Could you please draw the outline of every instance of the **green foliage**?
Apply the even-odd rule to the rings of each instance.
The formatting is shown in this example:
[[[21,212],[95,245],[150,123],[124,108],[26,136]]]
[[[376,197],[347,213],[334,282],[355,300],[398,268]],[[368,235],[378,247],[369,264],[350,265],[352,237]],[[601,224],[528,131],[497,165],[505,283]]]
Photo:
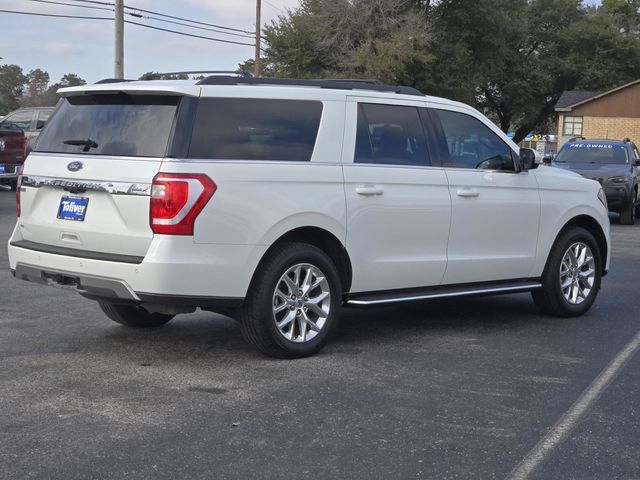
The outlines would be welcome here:
[[[165,74],[158,72],[148,72],[139,77],[139,80],[188,80],[189,78],[188,74]]]
[[[579,0],[444,0],[437,2],[404,0],[302,0],[300,6],[275,20],[263,29],[267,45],[264,61],[264,74],[297,78],[376,78],[386,82],[414,86],[429,94],[450,98],[472,104],[488,115],[504,130],[516,130],[516,141],[535,129],[544,129],[553,117],[555,103],[564,90],[579,88],[598,90],[610,88],[640,77],[640,35],[630,34],[637,30],[640,0],[604,0],[601,8],[587,7]],[[242,67],[251,71],[254,62],[248,61]]]
[[[19,107],[21,98],[28,78],[23,73],[22,68],[17,65],[0,65],[0,114],[3,115]]]
[[[53,106],[57,103],[58,99],[57,91],[61,88],[83,85],[87,82],[74,73],[68,73],[63,76],[58,83],[48,85],[49,78],[49,74],[37,68],[37,73],[32,75],[36,71],[32,70],[27,76],[29,78],[30,74],[32,79],[28,79],[28,94],[23,97],[20,101],[20,105],[26,107],[49,106]],[[46,77],[46,83],[43,81]],[[34,85],[37,81],[38,85]]]

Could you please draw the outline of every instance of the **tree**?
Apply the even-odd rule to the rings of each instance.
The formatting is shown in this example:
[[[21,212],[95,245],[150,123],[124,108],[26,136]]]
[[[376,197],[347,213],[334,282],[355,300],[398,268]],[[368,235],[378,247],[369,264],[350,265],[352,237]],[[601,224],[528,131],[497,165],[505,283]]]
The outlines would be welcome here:
[[[603,0],[602,5],[602,12],[612,15],[615,24],[623,33],[639,33],[640,21],[640,0]]]
[[[2,65],[0,68],[0,114],[5,114],[19,107],[20,102],[27,79],[22,70],[18,65]]]
[[[76,74],[70,73],[66,73],[60,80],[60,81],[49,86],[41,93],[34,96],[26,96],[22,99],[21,106],[54,106],[57,102],[59,98],[56,92],[61,88],[77,86],[86,84],[85,80],[81,78]]]
[[[59,83],[60,87],[69,87],[85,85],[86,81],[78,76],[77,74],[67,73],[61,79]]]
[[[188,74],[165,74],[158,72],[148,72],[139,77],[139,80],[188,80],[189,78]]]
[[[579,0],[443,0],[436,2],[408,0],[302,0],[300,7],[284,14],[263,29],[267,45],[264,62],[266,74],[299,78],[338,77],[377,78],[386,82],[415,86],[426,93],[450,98],[474,105],[496,122],[505,132],[515,130],[515,140],[519,141],[532,130],[544,129],[553,117],[555,103],[564,90],[578,88],[599,90],[609,88],[640,77],[640,36],[622,33],[613,18],[621,13],[612,7],[614,3],[624,6],[626,14],[637,13],[635,6],[640,0],[607,0],[601,8],[587,7]]]
[[[38,68],[33,70],[32,70],[26,75],[27,81],[27,90],[26,94],[30,97],[36,97],[40,95],[44,94],[48,86],[50,78],[49,73]]]

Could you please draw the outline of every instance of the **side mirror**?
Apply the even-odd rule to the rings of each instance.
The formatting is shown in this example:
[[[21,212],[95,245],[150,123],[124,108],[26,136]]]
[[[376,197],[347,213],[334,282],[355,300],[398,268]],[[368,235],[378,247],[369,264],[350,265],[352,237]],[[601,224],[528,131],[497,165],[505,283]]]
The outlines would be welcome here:
[[[555,157],[555,154],[551,154],[544,157],[543,158],[543,164],[547,165],[551,165],[551,164]]]
[[[532,149],[526,148],[520,148],[520,161],[522,169],[526,171],[532,169],[537,168],[536,158],[535,153]]]
[[[639,160],[635,160],[634,162],[634,166],[640,167],[640,158]]]

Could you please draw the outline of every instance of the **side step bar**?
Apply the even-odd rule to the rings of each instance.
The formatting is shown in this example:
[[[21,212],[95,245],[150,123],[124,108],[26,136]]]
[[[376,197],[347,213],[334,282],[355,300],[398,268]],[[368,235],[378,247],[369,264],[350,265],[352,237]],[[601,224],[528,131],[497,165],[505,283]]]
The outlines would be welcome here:
[[[432,287],[421,289],[414,289],[399,291],[376,292],[360,294],[349,295],[346,304],[353,306],[368,306],[390,304],[394,303],[453,297],[464,296],[473,296],[492,295],[523,292],[543,287],[539,280],[528,280],[526,281],[487,283],[473,285],[469,284],[464,285],[441,287]]]

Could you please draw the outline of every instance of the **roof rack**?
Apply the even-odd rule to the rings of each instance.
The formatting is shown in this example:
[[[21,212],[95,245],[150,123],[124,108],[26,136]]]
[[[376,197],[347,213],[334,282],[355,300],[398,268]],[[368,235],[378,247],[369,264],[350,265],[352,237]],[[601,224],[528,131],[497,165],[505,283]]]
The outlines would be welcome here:
[[[242,77],[254,77],[249,71],[239,69],[237,70],[200,70],[190,71],[168,72],[159,72],[156,74],[157,76],[172,75],[191,75],[196,74],[219,75],[236,75]]]
[[[103,79],[96,82],[95,81],[95,85],[104,84],[117,83],[128,82],[132,82],[137,80],[129,79],[122,79],[106,78],[108,79]]]
[[[352,90],[356,89],[403,94],[407,95],[424,96],[424,94],[413,87],[385,85],[375,80],[321,80],[323,79],[309,80],[280,78],[262,77],[255,77],[209,76],[198,82],[197,85],[268,85],[295,86],[309,86],[330,89]]]
[[[568,141],[568,143],[569,143],[580,140],[586,140],[586,138],[582,136],[577,136],[572,138],[571,137]]]

